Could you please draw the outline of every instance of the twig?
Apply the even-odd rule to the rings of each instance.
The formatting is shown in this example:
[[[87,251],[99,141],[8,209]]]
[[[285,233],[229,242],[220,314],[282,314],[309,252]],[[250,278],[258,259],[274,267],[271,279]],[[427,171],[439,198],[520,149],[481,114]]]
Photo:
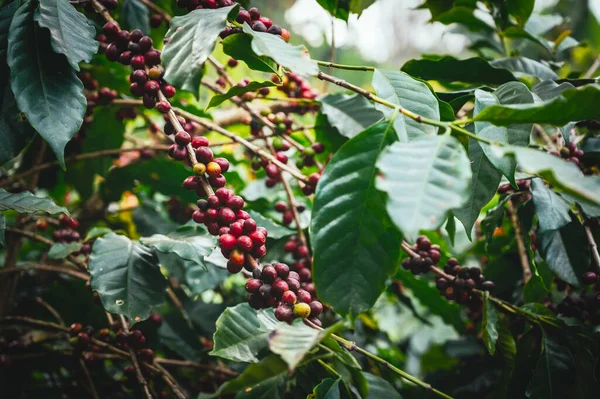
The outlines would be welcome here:
[[[64,326],[65,325],[64,321],[61,316],[55,308],[45,301],[40,297],[35,297],[35,301],[43,307],[57,320],[59,324]]]
[[[171,287],[170,287],[168,288],[167,289],[167,294],[186,322],[188,326],[191,330],[195,330],[193,323],[187,312],[184,308],[182,303],[177,296]]]
[[[213,370],[228,376],[235,377],[239,375],[238,373],[229,369],[223,367],[210,365],[206,365],[196,362],[192,361],[171,359],[160,358],[156,358],[154,362],[170,366],[184,367],[195,368],[205,370]]]
[[[187,399],[186,393],[185,395],[182,390],[176,382],[173,376],[163,367],[159,363],[155,361],[154,365],[160,372],[162,379],[168,384],[171,389],[179,399]]]
[[[345,339],[334,334],[330,334],[331,338],[341,344],[346,350],[359,352],[394,372],[403,378],[427,390],[447,399],[452,399],[452,397],[442,392],[435,389],[429,384],[392,365],[388,362],[374,354],[356,345],[356,343]],[[323,329],[307,319],[303,322],[312,328],[322,331]]]
[[[89,275],[83,272],[80,272],[71,268],[67,267],[58,266],[41,264],[28,263],[12,268],[4,268],[0,269],[0,274],[10,273],[14,273],[23,272],[29,269],[42,270],[57,273],[64,273],[83,280],[89,280]]]
[[[517,213],[511,199],[510,201],[509,199],[507,209],[508,207],[508,212],[515,230],[515,237],[517,241],[518,251],[523,273],[523,284],[526,284],[532,276],[531,268],[530,268],[528,256],[526,246],[525,248],[524,238],[520,222],[519,222]]]
[[[598,249],[597,243],[596,243],[590,227],[584,222],[583,226],[585,231],[589,246],[593,257],[598,271],[600,271],[600,255]]]
[[[600,54],[594,61],[588,70],[582,76],[583,79],[591,78],[596,70],[600,67]]]
[[[84,362],[82,358],[80,356],[79,361],[80,365],[87,380],[89,387],[89,388],[94,399],[99,399],[99,396],[94,384],[91,376],[87,367]]]
[[[148,384],[143,375],[141,370],[140,365],[135,352],[131,346],[127,349],[129,349],[129,353],[134,367],[136,372],[136,376],[138,381],[142,388],[145,394],[148,399],[152,399],[152,395],[150,392]],[[125,333],[129,334],[129,329],[127,325],[127,321],[123,315],[119,315],[121,322],[122,327]]]
[[[114,19],[111,15],[109,11],[97,0],[91,0],[94,9],[96,13],[100,14],[107,22],[110,22],[116,24],[119,28],[119,24]]]
[[[332,62],[330,56],[330,62],[315,60],[316,61],[318,65],[323,66],[329,68],[334,68],[346,70],[365,71],[374,71],[376,67],[368,66],[355,66],[351,65],[337,64]]]
[[[50,246],[54,245],[54,242],[44,237],[31,232],[14,228],[6,228],[6,231],[26,237],[32,239]],[[87,271],[87,266],[84,262],[80,261],[73,255],[68,255],[67,258],[70,262],[74,264],[83,271]]]
[[[166,151],[170,147],[167,145],[156,145],[152,146],[147,146],[132,148],[109,149],[72,156],[65,159],[65,163],[70,163],[76,161],[109,156],[130,152],[134,152],[147,150]],[[4,180],[0,181],[0,187],[5,187],[13,182],[49,168],[59,166],[58,161],[53,161],[45,163],[33,167],[26,171]]]
[[[171,17],[168,12],[161,8],[155,4],[148,0],[139,0],[140,2],[144,4],[158,14],[159,14],[170,24],[172,18]]]

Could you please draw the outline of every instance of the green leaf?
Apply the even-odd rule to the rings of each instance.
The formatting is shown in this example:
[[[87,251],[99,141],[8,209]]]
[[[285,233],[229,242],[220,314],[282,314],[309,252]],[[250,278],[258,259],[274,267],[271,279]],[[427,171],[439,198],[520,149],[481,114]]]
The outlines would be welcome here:
[[[69,66],[64,56],[53,52],[50,45],[47,31],[43,29],[36,29],[33,18],[36,2],[30,0],[21,6],[15,14],[9,32],[8,62],[11,72],[11,87],[20,110],[26,115],[30,123],[48,143],[54,152],[60,164],[64,169],[64,149],[67,143],[77,132],[81,126],[87,105],[83,92],[83,86],[77,77],[74,70]]]
[[[347,21],[350,13],[356,13],[360,18],[360,16],[364,10],[374,3],[375,0],[317,0],[318,4],[331,14],[333,16],[342,20]]]
[[[164,319],[157,332],[160,343],[176,353],[184,359],[194,361],[196,361],[202,357],[204,349],[200,343],[198,337],[197,332],[192,330],[180,315],[169,314]]]
[[[319,70],[316,62],[312,60],[303,46],[293,46],[287,43],[279,36],[264,32],[259,32],[253,31],[247,23],[244,23],[243,30],[246,34],[252,36],[251,48],[257,56],[265,56],[271,59],[280,65],[300,75],[307,76],[312,76],[317,74]]]
[[[476,90],[475,93],[476,100],[475,104],[474,115],[477,115],[488,107],[495,104],[512,104],[533,103],[534,99],[532,94],[525,85],[519,82],[510,82],[500,86],[493,94],[482,90]],[[533,125],[529,124],[516,124],[505,127],[494,126],[489,123],[475,122],[475,130],[477,135],[496,142],[524,146],[528,146]],[[498,159],[494,157],[488,145],[482,145],[482,148],[488,159],[497,169],[505,175],[511,184],[516,185],[514,176],[516,167],[516,163],[514,159],[506,158]]]
[[[376,69],[373,76],[372,84],[378,96],[394,104],[398,105],[423,117],[440,121],[440,114],[438,100],[425,83],[416,80],[405,73],[401,72]],[[403,142],[424,135],[435,135],[437,132],[437,127],[419,122],[399,113],[394,120],[394,128],[399,139]],[[375,107],[384,113],[385,117],[389,117],[393,114],[394,110],[381,104],[376,104]]]
[[[499,334],[498,330],[499,318],[493,303],[489,299],[489,293],[485,292],[485,296],[483,302],[483,310],[481,330],[482,330],[482,338],[490,355],[494,355]]]
[[[532,13],[535,5],[535,0],[506,0],[506,7],[509,13],[515,17],[520,25],[524,25]]]
[[[523,172],[539,176],[553,185],[554,189],[562,190],[574,197],[593,204],[600,205],[600,177],[596,176],[584,176],[578,167],[573,164],[553,155],[534,149],[511,146],[490,146],[492,156],[497,158],[511,154],[514,156],[520,168]]]
[[[90,23],[85,15],[77,11],[73,5],[67,0],[39,0],[39,16],[35,19],[41,27],[46,28],[50,30],[52,48],[57,53],[65,55],[69,63],[75,70],[79,71],[79,62],[89,62],[98,50],[99,43],[94,38],[96,33],[93,24]]]
[[[216,322],[217,328],[213,338],[214,342],[214,347],[210,355],[240,362],[248,362],[255,363],[259,360],[258,353],[262,350],[268,347],[268,335],[276,326],[279,322],[275,318],[272,309],[256,311],[252,309],[246,302],[232,307],[227,308]]]
[[[545,65],[537,61],[524,57],[509,57],[495,60],[490,63],[493,67],[505,69],[514,73],[516,77],[524,76],[533,76],[543,80],[557,79],[557,74]]]
[[[368,385],[368,394],[365,399],[377,399],[381,398],[390,399],[401,399],[400,395],[392,385],[382,377],[366,372],[362,372],[362,375],[366,378]]]
[[[258,363],[249,365],[240,376],[233,380],[229,381],[220,388],[217,393],[221,395],[233,393],[237,393],[236,399],[284,399],[285,382],[288,371],[287,365],[282,359],[275,355],[272,355],[265,358]]]
[[[448,211],[461,207],[468,199],[472,175],[470,162],[464,149],[457,139],[448,135],[442,136],[423,136],[407,143],[393,143],[380,157],[377,166],[381,173],[377,180],[377,189],[388,193],[387,210],[392,220],[401,231],[411,239],[416,238],[420,230],[436,230],[446,219]]]
[[[240,34],[236,34],[226,37],[223,41],[223,52],[235,59],[245,62],[248,67],[253,70],[271,73],[279,74],[279,69],[276,63],[268,57],[256,55],[252,50],[251,42],[252,40],[251,36]]]
[[[468,199],[462,207],[458,208],[453,211],[454,215],[461,221],[469,238],[471,238],[473,227],[480,214],[482,209],[494,196],[497,190],[502,177],[500,172],[488,161],[481,146],[478,141],[470,138],[469,142],[468,155],[470,160],[472,173],[471,190]]]
[[[270,333],[268,337],[269,348],[274,353],[278,354],[288,364],[290,371],[294,370],[308,352],[318,344],[320,340],[324,337],[325,331],[319,331],[308,326],[301,321],[299,321],[291,325],[284,323],[278,324]]]
[[[185,281],[193,294],[198,295],[210,289],[214,288],[231,275],[224,266],[218,266],[211,262],[209,257],[205,257],[201,264],[193,262],[184,262],[185,274]]]
[[[572,354],[567,346],[551,337],[544,331],[542,340],[543,350],[536,367],[532,379],[527,387],[526,396],[531,399],[553,399],[569,397],[569,388],[575,370],[574,365],[574,360]]]
[[[50,198],[42,197],[38,197],[27,191],[23,191],[19,193],[10,193],[3,189],[0,189],[0,211],[9,210],[9,209],[14,210],[19,213],[26,213],[45,212],[51,214],[56,214],[61,213],[70,214],[66,208],[56,205]]]
[[[71,243],[57,243],[53,244],[48,253],[48,257],[51,259],[63,259],[72,254],[80,250],[83,244],[80,242],[73,242]]]
[[[91,287],[93,291],[97,291],[104,307],[108,312],[125,315],[129,319],[136,322],[148,318],[154,308],[162,304],[167,287],[167,283],[159,268],[157,257],[150,249],[132,241],[128,238],[114,233],[110,233],[96,240],[93,246],[88,265],[91,277]]]
[[[254,92],[262,88],[276,86],[272,81],[266,81],[260,82],[254,81],[244,86],[239,86],[237,85],[230,88],[226,93],[214,95],[211,99],[207,107],[207,109],[214,107],[219,105],[225,101],[233,97],[249,92]]]
[[[390,221],[385,210],[385,196],[374,188],[376,174],[375,163],[381,151],[395,140],[395,134],[389,122],[380,122],[347,142],[338,150],[326,168],[317,187],[312,211],[311,230],[312,234],[311,241],[314,257],[313,276],[319,298],[335,308],[336,313],[357,315],[372,306],[385,288],[387,278],[397,267],[400,253],[398,244],[403,237]]]
[[[339,399],[340,395],[339,384],[343,381],[339,378],[335,380],[331,378],[326,378],[314,388],[312,395],[308,397],[311,399]]]
[[[492,32],[494,28],[475,16],[473,7],[463,7],[459,6],[451,9],[438,15],[435,20],[446,25],[457,23],[463,25],[473,32]]]
[[[251,218],[255,220],[258,226],[261,226],[267,229],[268,233],[268,237],[276,240],[285,237],[296,234],[295,230],[290,229],[275,222],[272,219],[264,217],[263,215],[253,210],[248,210],[249,215],[250,214]]]
[[[4,215],[5,214],[0,214],[0,247],[6,247],[6,239],[5,235],[6,225],[6,219]]]
[[[383,114],[374,107],[364,96],[357,94],[349,95],[339,93],[335,94],[329,94],[320,99],[321,103],[321,111],[327,118],[330,124],[337,129],[341,135],[348,138],[352,138],[379,121],[383,118]]]
[[[170,41],[164,46],[161,57],[165,67],[164,79],[174,86],[191,92],[198,98],[200,84],[203,73],[203,65],[212,52],[219,34],[225,27],[228,16],[238,5],[214,9],[205,9],[195,10],[185,15],[173,18],[166,36]]]
[[[576,220],[559,229],[540,232],[538,235],[540,246],[540,253],[550,268],[559,278],[568,283],[575,286],[580,286],[579,279],[589,263],[590,255],[583,226]]]
[[[553,99],[559,96],[564,90],[575,88],[571,83],[565,82],[558,84],[552,80],[548,80],[539,83],[532,88],[532,91],[539,96],[541,100],[546,101]]]
[[[195,262],[196,264],[203,265],[204,257],[209,255],[213,251],[215,244],[213,237],[208,234],[205,229],[199,226],[188,225],[184,225],[168,235],[156,234],[150,237],[140,238],[141,243],[162,253],[169,254],[174,254],[184,260]]]
[[[124,25],[131,30],[140,29],[143,33],[148,35],[151,31],[150,29],[149,8],[145,4],[138,0],[124,0],[122,8],[122,18],[124,21]]]
[[[533,202],[535,206],[537,217],[538,215],[539,229],[540,233],[559,229],[567,224],[571,222],[570,207],[568,203],[558,195],[548,188],[540,178],[534,178],[531,183],[531,190]]]
[[[102,236],[110,233],[113,231],[109,228],[103,227],[95,227],[91,229],[90,229],[87,234],[84,240],[84,241],[88,241]]]
[[[594,105],[600,103],[600,86],[596,84],[582,86],[584,87],[569,89],[563,91],[561,95],[549,101],[539,102],[532,104],[500,105],[494,105],[485,109],[474,118],[478,121],[487,121],[500,126],[505,126],[517,123],[544,123],[558,126],[562,126],[572,121],[588,120],[600,119],[600,109]]]
[[[480,57],[475,57],[463,60],[450,56],[436,57],[438,56],[430,56],[430,57],[417,60],[408,61],[402,68],[402,70],[412,76],[427,80],[435,80],[449,82],[461,82],[477,84],[501,84],[516,80],[513,74],[508,70],[501,67],[496,67]]]
[[[431,285],[427,280],[416,277],[410,272],[401,268],[397,271],[396,276],[406,288],[410,289],[413,294],[423,306],[427,308],[432,314],[437,315],[447,324],[453,326],[456,331],[460,332],[464,331],[465,325],[461,318],[461,310],[459,305],[453,302],[447,301],[444,297],[440,295],[439,291],[436,287]]]

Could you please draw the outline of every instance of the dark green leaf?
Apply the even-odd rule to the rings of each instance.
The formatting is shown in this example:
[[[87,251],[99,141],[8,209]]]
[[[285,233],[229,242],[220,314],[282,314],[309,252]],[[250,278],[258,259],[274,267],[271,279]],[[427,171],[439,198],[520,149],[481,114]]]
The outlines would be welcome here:
[[[502,177],[500,172],[488,161],[481,146],[477,140],[471,139],[469,141],[468,155],[471,163],[472,177],[471,190],[468,200],[462,207],[458,208],[453,211],[454,215],[461,221],[469,238],[471,238],[472,229],[481,212],[482,208],[493,198],[497,190]]]
[[[579,286],[579,279],[589,263],[589,259],[590,255],[583,226],[577,221],[573,221],[558,230],[546,231],[538,234],[541,254],[552,271],[562,280],[572,285]]]
[[[256,55],[252,50],[251,43],[252,39],[250,36],[241,34],[227,36],[223,41],[223,49],[224,53],[237,60],[245,62],[249,68],[258,71],[280,74],[276,63],[268,57]]]
[[[330,94],[320,99],[322,106],[321,111],[327,118],[330,124],[337,129],[343,137],[351,138],[357,135],[383,118],[383,114],[375,108],[371,102],[359,94],[349,95],[339,93],[337,94]]]
[[[568,224],[571,220],[569,204],[561,197],[548,188],[540,178],[534,178],[531,183],[532,198],[535,206],[539,224],[539,232],[556,230]]]
[[[414,79],[405,73],[401,72],[376,69],[373,75],[372,85],[375,89],[378,96],[390,102],[419,115],[424,118],[436,120],[440,120],[440,114],[438,101],[436,97],[425,83]],[[398,114],[394,121],[394,128],[398,137],[402,142],[425,135],[435,135],[438,127],[418,122],[402,114]],[[381,104],[376,104],[375,107],[384,113],[385,116],[389,118],[394,112],[394,110]]]
[[[210,289],[213,289],[231,275],[224,266],[226,265],[216,265],[210,261],[210,257],[205,257],[201,264],[193,262],[184,262],[185,276],[186,283],[194,295],[198,295]]]
[[[381,398],[390,399],[401,399],[400,395],[392,385],[382,377],[370,373],[364,372],[362,374],[366,379],[368,383],[368,394],[365,399],[377,399]]]
[[[569,385],[571,384],[574,371],[574,362],[573,357],[568,347],[555,339],[544,332],[542,340],[543,350],[533,374],[533,378],[528,386],[526,394],[529,399],[549,399],[564,398],[569,396]]]
[[[533,262],[530,262],[530,266],[532,270],[532,274],[530,278],[525,285],[523,289],[523,295],[525,302],[532,303],[540,303],[544,301],[549,295],[549,291],[544,282],[539,274],[535,265]]]
[[[286,376],[288,372],[287,364],[282,359],[275,355],[271,355],[262,360],[258,363],[249,365],[240,376],[235,379],[228,382],[219,389],[217,393],[221,395],[231,393],[237,393],[236,399],[284,399],[284,392]]]
[[[96,33],[93,24],[90,23],[85,15],[77,11],[73,5],[67,0],[39,0],[39,17],[35,19],[41,27],[46,28],[50,30],[52,48],[57,53],[64,54],[72,67],[79,72],[79,62],[89,62],[98,50],[98,43],[94,38]]]
[[[105,309],[111,313],[121,314],[136,322],[143,320],[149,317],[153,309],[163,303],[167,287],[167,283],[159,268],[157,257],[151,250],[125,237],[114,233],[110,233],[96,240],[93,246],[88,265],[91,277],[91,288],[99,294]]]
[[[164,46],[161,57],[165,67],[164,79],[174,86],[191,92],[198,98],[200,84],[203,73],[203,65],[212,52],[219,34],[224,29],[228,16],[238,5],[214,9],[205,9],[195,10],[186,15],[173,18],[166,36],[170,41]]]
[[[532,91],[540,97],[543,101],[547,101],[555,98],[559,96],[564,90],[575,88],[572,84],[566,82],[559,84],[552,80],[548,80],[539,83],[532,88]]]
[[[196,361],[201,358],[203,349],[198,339],[196,332],[190,329],[190,328],[180,315],[169,314],[163,321],[157,331],[160,343],[176,353],[184,359],[194,361]]]
[[[273,309],[256,311],[250,307],[246,302],[226,309],[216,322],[217,328],[213,338],[214,342],[214,347],[210,355],[241,362],[259,362],[258,353],[269,346],[267,338],[269,334],[276,326],[279,322],[274,318]]]
[[[109,228],[103,227],[95,227],[91,229],[90,229],[86,235],[84,241],[89,241],[89,240],[97,238],[112,232],[113,231]]]
[[[483,234],[486,238],[486,247],[490,243],[493,237],[494,230],[501,225],[502,221],[505,211],[505,207],[506,203],[510,198],[510,196],[504,196],[498,203],[498,204],[488,211],[481,223],[481,229]]]
[[[337,313],[355,315],[371,307],[384,289],[387,278],[396,269],[400,254],[398,244],[402,237],[390,221],[385,210],[385,196],[374,188],[376,174],[375,163],[381,151],[395,140],[395,133],[389,122],[380,122],[347,142],[340,148],[326,168],[318,184],[313,206],[311,228],[312,234],[311,241],[314,257],[313,276],[320,299],[333,306]]]
[[[457,139],[448,135],[441,136],[424,136],[406,143],[395,143],[383,152],[376,164],[381,173],[377,180],[377,188],[388,193],[387,210],[392,220],[401,231],[411,239],[416,238],[420,230],[436,230],[446,219],[448,211],[461,207],[468,198],[472,176],[470,162],[463,147]],[[410,196],[406,194],[410,187]]]
[[[308,326],[300,321],[290,325],[284,323],[280,323],[271,331],[268,337],[269,348],[274,353],[278,354],[288,364],[290,371],[294,370],[308,352],[319,343],[319,342],[325,335],[324,331],[319,331]]]
[[[473,32],[492,32],[494,28],[475,16],[473,8],[459,6],[451,9],[438,15],[435,20],[446,25],[457,23],[463,25]]]
[[[19,193],[10,193],[0,188],[0,211],[12,209],[19,213],[26,213],[45,212],[51,214],[63,213],[67,214],[69,213],[67,209],[56,205],[50,198],[38,197],[27,191],[23,191]]]
[[[145,4],[138,0],[124,0],[122,10],[122,18],[124,21],[124,25],[131,30],[136,29],[140,29],[144,33],[148,35],[152,31],[150,30],[149,9]]]
[[[396,276],[403,284],[406,288],[410,289],[413,294],[423,306],[427,308],[431,313],[440,316],[445,323],[454,327],[459,332],[464,331],[464,323],[461,318],[461,310],[459,305],[455,303],[447,301],[439,292],[437,288],[431,285],[427,280],[416,277],[410,272],[400,268],[397,272]]]
[[[525,25],[525,30],[535,35],[543,35],[545,34],[555,27],[559,25],[563,22],[563,17],[559,15],[555,14],[535,14],[531,15],[529,19]]]
[[[317,74],[319,70],[316,62],[312,60],[303,46],[293,46],[287,43],[279,36],[264,32],[253,31],[247,23],[244,22],[243,31],[253,38],[251,44],[252,49],[257,56],[265,56],[271,59],[280,65],[300,75],[307,76],[312,76]]]
[[[524,25],[527,21],[534,9],[535,0],[506,0],[506,7],[509,13],[515,17],[520,25]]]
[[[276,86],[272,81],[266,81],[260,82],[254,81],[244,86],[239,86],[237,85],[230,88],[226,93],[214,95],[211,99],[207,107],[207,109],[214,107],[219,105],[225,101],[233,97],[249,92],[254,92],[262,88]]]
[[[486,347],[490,355],[494,355],[496,349],[496,345],[499,335],[498,329],[499,325],[499,317],[494,306],[495,306],[489,299],[489,295],[486,291],[483,303],[483,312],[481,329],[482,333],[482,337]]]
[[[49,43],[48,31],[36,28],[33,18],[36,2],[30,0],[22,5],[14,16],[9,33],[8,62],[11,72],[11,87],[20,110],[26,115],[30,123],[52,148],[60,164],[64,167],[64,147],[80,128],[87,105],[83,92],[83,86],[77,77],[74,70],[69,66],[64,56],[53,52]]]
[[[552,100],[539,103],[510,105],[494,105],[485,109],[474,118],[478,121],[486,121],[491,122],[496,125],[505,126],[517,123],[545,123],[557,126],[561,126],[573,121],[600,119],[600,108],[594,106],[600,102],[600,86],[596,85],[587,85],[580,88],[570,89],[563,91],[561,95]]]
[[[340,394],[339,385],[341,381],[342,383],[341,377],[335,380],[331,378],[326,378],[314,388],[314,390],[310,399],[340,399]]]
[[[510,57],[508,58],[494,60],[490,63],[493,67],[505,69],[511,71],[518,77],[523,75],[536,77],[542,80],[546,80],[557,79],[557,74],[544,64],[526,57]]]
[[[376,0],[316,0],[320,5],[333,16],[342,20],[347,21],[350,13],[356,13],[360,17],[364,9],[368,8]]]
[[[277,239],[275,240],[295,234],[295,230],[290,229],[275,222],[271,219],[263,216],[259,213],[252,210],[248,210],[248,212],[251,216],[257,223],[257,225],[266,228],[268,232],[268,238]]]
[[[47,256],[51,259],[63,259],[77,251],[81,249],[83,244],[80,242],[74,242],[70,243],[55,243],[50,249]]]
[[[506,69],[495,67],[487,61],[482,58],[478,57],[460,60],[451,56],[445,56],[441,57],[431,57],[418,60],[412,60],[406,63],[402,68],[403,71],[413,76],[426,80],[435,80],[449,82],[461,82],[479,84],[502,84],[511,81],[516,80],[513,74]]]
[[[205,229],[199,226],[188,225],[184,225],[168,235],[156,234],[150,237],[140,238],[141,243],[158,251],[167,254],[171,253],[185,260],[191,261],[202,266],[204,257],[209,255],[213,251],[215,244],[213,237],[208,234]]]

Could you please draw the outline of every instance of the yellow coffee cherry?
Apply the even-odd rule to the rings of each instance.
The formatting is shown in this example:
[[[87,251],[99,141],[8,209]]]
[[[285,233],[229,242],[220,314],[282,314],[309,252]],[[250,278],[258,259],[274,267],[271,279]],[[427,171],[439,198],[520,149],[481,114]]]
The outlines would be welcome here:
[[[202,163],[198,163],[193,166],[193,168],[194,174],[198,176],[202,176],[205,174],[206,170],[206,165],[205,165]]]
[[[309,304],[303,303],[296,303],[293,308],[293,312],[296,317],[302,318],[304,319],[309,317],[311,310]]]

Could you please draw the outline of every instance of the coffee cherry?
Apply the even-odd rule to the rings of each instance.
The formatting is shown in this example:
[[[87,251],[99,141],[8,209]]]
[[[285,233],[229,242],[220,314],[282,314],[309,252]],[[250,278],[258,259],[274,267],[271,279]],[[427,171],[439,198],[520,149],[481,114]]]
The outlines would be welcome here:
[[[207,164],[213,160],[214,158],[213,152],[207,147],[198,147],[200,148],[196,148],[195,152],[197,160],[202,163]]]
[[[250,16],[252,21],[258,20],[261,17],[260,12],[257,7],[252,7],[251,9],[250,7],[249,14]]]
[[[238,211],[243,210],[241,209],[245,206],[244,201],[240,196],[234,195],[228,200],[226,206],[237,212]],[[240,219],[239,216],[238,219]]]
[[[83,331],[83,325],[80,323],[73,323],[70,327],[70,329],[69,330],[72,335],[76,335]]]
[[[299,302],[308,303],[309,303],[312,301],[312,297],[310,293],[307,291],[303,289],[299,289],[297,293],[297,298]]]
[[[218,220],[224,225],[228,226],[235,221],[235,214],[230,208],[224,207],[219,210]]]
[[[276,309],[274,314],[275,314],[276,319],[283,322],[288,322],[292,320],[295,313],[295,308],[293,312],[288,306],[284,305],[279,305]]]
[[[243,252],[237,249],[234,249],[231,253],[229,260],[239,265],[243,265],[245,261],[245,256]]]
[[[269,29],[268,27],[267,33],[273,34],[276,35],[281,35],[282,33],[282,28],[277,25],[272,25]]]
[[[265,307],[265,303],[264,298],[259,295],[260,294],[250,294],[248,297],[248,301],[250,306],[255,309],[261,309]]]
[[[244,230],[244,232],[248,234],[253,232],[256,230],[257,226],[257,225],[254,219],[249,218],[247,219],[246,219],[243,226]]]
[[[175,89],[172,85],[166,84],[162,86],[161,90],[163,94],[166,98],[170,98],[174,96],[176,94],[176,90]]]
[[[265,282],[269,283],[273,283],[276,279],[277,277],[277,273],[276,269],[272,266],[265,266],[262,271],[261,274],[261,279]]]
[[[311,309],[310,317],[317,317],[321,314],[323,310],[323,306],[321,302],[317,301],[311,301],[309,305]]]
[[[251,252],[252,256],[256,258],[260,258],[264,256],[266,254],[267,250],[265,245],[260,245],[262,246],[254,246]]]
[[[293,305],[296,303],[297,299],[296,295],[293,291],[289,290],[288,290],[284,292],[281,297],[281,301],[289,305]]]
[[[184,131],[179,131],[175,136],[175,141],[178,145],[183,146],[187,146],[191,141],[191,139],[190,134]]]
[[[242,235],[243,231],[243,227],[241,223],[235,222],[230,225],[230,235],[231,233],[234,237],[238,237]]]
[[[277,298],[281,298],[284,292],[288,291],[289,290],[289,286],[288,285],[285,281],[281,279],[277,279],[272,285],[272,295],[273,295]]]
[[[287,277],[286,282],[287,283],[290,290],[297,293],[300,290],[301,286],[299,280]]]
[[[236,21],[240,23],[241,24],[245,23],[243,22],[250,24],[252,20],[251,16],[249,12],[245,10],[240,10],[240,11],[237,17],[236,16]]]
[[[159,101],[156,106],[156,109],[161,113],[165,114],[169,112],[171,108],[169,102],[162,100],[164,101]]]
[[[153,49],[148,51],[144,54],[145,62],[146,66],[152,66],[160,64],[161,60],[160,59],[161,52],[157,50]]]
[[[304,269],[299,270],[298,274],[299,274],[301,283],[302,282],[309,282],[311,279],[312,274],[311,273],[310,269],[306,268],[302,268]]]
[[[486,291],[490,291],[494,289],[495,285],[492,281],[486,280],[488,281],[484,281],[481,285],[482,290]]]
[[[246,220],[250,219],[250,216],[246,211],[242,210],[238,210],[236,213],[236,219],[240,219],[245,221]]]
[[[218,163],[214,162],[210,162],[206,165],[207,173],[208,175],[215,177],[220,175],[221,173],[221,169]]]
[[[587,272],[583,274],[582,279],[583,283],[586,285],[591,285],[595,283],[598,279],[598,275],[596,273],[592,272]]]
[[[246,281],[245,287],[246,291],[250,293],[257,293],[259,289],[263,284],[262,280],[258,279],[250,279]]]
[[[249,236],[252,241],[254,245],[256,245],[260,246],[265,244],[266,242],[266,237],[261,233],[256,231],[249,233]],[[286,276],[284,278],[288,276],[286,274]]]
[[[289,31],[287,29],[283,28],[281,30],[281,36],[284,40],[285,42],[289,42],[291,35]]]
[[[254,31],[261,32],[266,32],[268,28],[265,25],[261,20],[257,20],[252,22],[251,26]]]
[[[247,236],[243,235],[237,238],[237,247],[241,250],[245,252],[249,252],[252,248],[253,244],[252,240]]]
[[[230,165],[228,160],[224,158],[215,158],[214,161],[215,162],[219,165],[221,169],[221,173],[226,173],[229,169]]]
[[[204,164],[200,163],[196,163],[193,167],[193,171],[196,176],[203,176],[206,171],[206,167]]]
[[[293,313],[295,316],[303,319],[308,318],[311,312],[311,307],[306,303],[298,303],[294,305],[293,309]]]
[[[130,63],[133,69],[138,70],[144,69],[146,61],[143,55],[137,55],[133,56]]]
[[[228,250],[232,250],[235,249],[237,241],[236,237],[230,234],[224,234],[219,237],[219,244],[220,248]]]
[[[199,137],[194,137],[191,143],[193,148],[197,149],[197,148],[201,147],[205,147],[209,145],[209,142],[207,138],[201,136]]]
[[[107,22],[103,27],[103,32],[106,37],[111,41],[112,41],[116,38],[119,31],[119,29],[118,25],[112,22]]]
[[[235,274],[240,272],[243,268],[243,264],[244,263],[240,264],[231,260],[231,257],[230,259],[227,263],[227,269],[230,273]]]
[[[260,21],[267,29],[270,28],[272,26],[272,22],[269,18],[265,17],[261,17],[257,20]]]

